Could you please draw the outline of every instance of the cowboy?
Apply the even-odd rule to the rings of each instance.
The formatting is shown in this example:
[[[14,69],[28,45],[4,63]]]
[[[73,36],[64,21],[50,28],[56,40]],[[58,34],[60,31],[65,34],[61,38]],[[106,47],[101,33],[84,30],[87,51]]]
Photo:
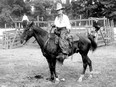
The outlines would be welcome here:
[[[54,24],[57,28],[57,31],[61,32],[60,33],[60,34],[59,38],[60,36],[59,41],[59,45],[63,54],[62,54],[59,56],[57,57],[64,56],[68,55],[69,43],[66,36],[67,36],[67,35],[69,31],[70,28],[71,30],[71,25],[69,19],[67,15],[63,14],[63,9],[64,9],[61,3],[57,3],[56,8],[57,14],[58,14],[55,19]]]
[[[22,24],[24,29],[26,27],[29,21],[29,20],[26,14],[24,14],[22,20]]]

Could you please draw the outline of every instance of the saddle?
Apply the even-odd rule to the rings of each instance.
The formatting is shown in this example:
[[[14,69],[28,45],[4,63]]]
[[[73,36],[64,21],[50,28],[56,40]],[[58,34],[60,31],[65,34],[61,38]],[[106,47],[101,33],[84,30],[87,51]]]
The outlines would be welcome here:
[[[67,37],[66,35],[67,40],[72,41],[70,42],[77,41],[79,40],[79,38],[78,34],[72,34],[67,32]],[[54,31],[54,35],[55,33],[58,37],[57,38],[57,40],[59,36],[60,38],[61,31],[62,29],[66,29],[66,27],[61,27],[63,28],[56,28]]]
[[[63,59],[62,58],[64,59],[64,56],[67,57],[65,56],[71,52],[70,48],[74,47],[73,46],[72,42],[77,41],[79,40],[79,36],[76,34],[72,34],[68,32],[67,32],[66,28],[61,29],[60,27],[58,30],[57,28],[54,32],[55,36],[55,44],[58,44],[61,49],[61,53],[62,51],[61,55],[57,56],[58,60],[59,58]],[[64,38],[62,38],[62,34],[63,34],[65,35],[63,36]],[[63,31],[63,29],[64,29],[64,30]],[[66,30],[66,31],[65,32],[65,30]],[[64,33],[65,33],[66,34],[64,34]],[[62,53],[63,53],[63,54],[62,55]]]
[[[72,42],[80,40],[79,39],[79,38],[78,34],[68,34],[67,37],[66,36],[68,43],[69,41],[70,46],[72,46]],[[55,37],[55,44],[59,44],[59,40],[60,38],[57,34]]]
[[[79,38],[78,34],[69,34],[67,38],[68,39],[72,42],[80,40],[79,39]]]

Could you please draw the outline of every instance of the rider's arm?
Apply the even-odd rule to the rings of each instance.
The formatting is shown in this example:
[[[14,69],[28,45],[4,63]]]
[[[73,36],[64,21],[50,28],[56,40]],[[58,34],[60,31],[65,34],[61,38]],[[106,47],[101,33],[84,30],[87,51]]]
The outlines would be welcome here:
[[[55,26],[57,26],[58,22],[58,20],[56,16],[54,23]]]
[[[66,27],[68,30],[68,32],[71,28],[70,20],[69,20],[68,16],[65,16],[65,23]]]

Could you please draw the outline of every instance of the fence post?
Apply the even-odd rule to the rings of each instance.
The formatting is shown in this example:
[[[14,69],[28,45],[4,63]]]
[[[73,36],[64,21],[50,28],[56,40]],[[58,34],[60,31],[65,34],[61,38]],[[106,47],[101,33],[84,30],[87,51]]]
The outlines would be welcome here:
[[[19,29],[21,25],[19,22]]]
[[[5,24],[5,29],[6,27],[6,22]]]
[[[37,16],[37,19],[38,23],[37,23],[39,27],[39,16]]]
[[[17,26],[16,22],[14,22],[15,24],[15,28],[17,28]]]
[[[111,24],[111,31],[112,37],[112,41],[114,41],[114,21],[112,19]]]

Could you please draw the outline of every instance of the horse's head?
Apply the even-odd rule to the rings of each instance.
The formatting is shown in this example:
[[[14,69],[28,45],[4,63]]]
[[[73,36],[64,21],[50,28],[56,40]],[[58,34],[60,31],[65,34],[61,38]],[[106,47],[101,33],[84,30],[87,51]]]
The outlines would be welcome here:
[[[22,44],[25,44],[33,35],[33,27],[34,23],[33,22],[29,24],[28,24],[24,30],[21,36],[21,40],[20,40]]]
[[[91,34],[88,34],[88,38],[94,40],[95,38],[95,36]]]

